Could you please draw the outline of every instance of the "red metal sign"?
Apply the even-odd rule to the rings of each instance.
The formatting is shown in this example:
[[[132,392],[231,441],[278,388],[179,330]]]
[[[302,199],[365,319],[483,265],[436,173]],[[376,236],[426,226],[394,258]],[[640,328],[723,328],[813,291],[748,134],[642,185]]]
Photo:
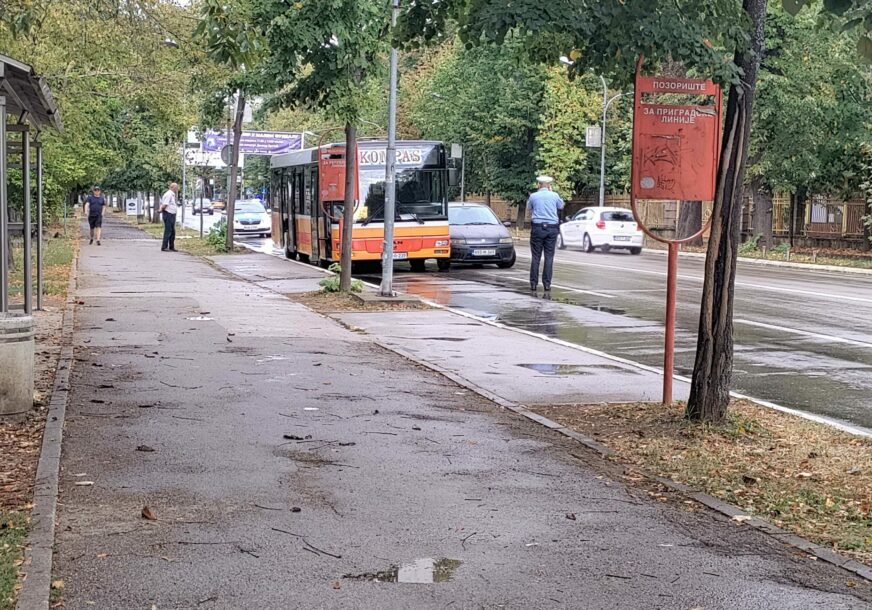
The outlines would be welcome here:
[[[322,204],[326,202],[343,202],[345,192],[345,173],[346,163],[344,146],[327,146],[319,149],[319,182],[320,200]]]
[[[653,76],[640,76],[637,71],[636,79],[633,130],[632,189],[636,199],[697,201],[714,199],[721,127],[721,88],[709,80],[681,79]],[[680,105],[661,102],[663,94],[679,94],[683,97],[692,96],[714,96],[713,103],[684,104]]]

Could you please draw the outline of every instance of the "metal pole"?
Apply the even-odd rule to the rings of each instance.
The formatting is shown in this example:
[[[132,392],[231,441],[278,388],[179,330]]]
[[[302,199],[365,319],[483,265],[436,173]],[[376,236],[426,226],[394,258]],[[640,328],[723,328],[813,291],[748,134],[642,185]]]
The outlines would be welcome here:
[[[24,214],[23,220],[24,228],[23,236],[24,242],[23,262],[24,284],[23,288],[24,296],[24,310],[27,315],[32,314],[32,265],[31,200],[30,152],[30,139],[28,127],[25,125],[21,134],[22,156],[22,179]]]
[[[6,98],[0,95],[0,313],[8,312],[8,249],[9,243],[7,208],[7,161],[6,102]]]
[[[461,182],[460,186],[461,194],[460,192],[462,202],[466,202],[465,195],[465,171],[466,165],[465,161],[467,152],[465,145],[462,150],[461,167]]]
[[[608,89],[606,81],[604,77],[600,75],[601,80],[604,88],[603,103],[603,112],[601,132],[601,160],[600,177],[599,200],[599,207],[604,206],[605,192],[605,179],[604,181],[605,169],[606,141],[606,115],[608,104]]]
[[[185,209],[186,187],[186,156],[185,158],[186,147],[185,149],[186,142],[183,141],[182,152],[182,173],[181,208],[181,225],[184,226],[185,216]]]
[[[394,224],[396,205],[395,171],[396,155],[396,112],[397,90],[397,49],[392,47],[390,55],[390,79],[389,102],[388,131],[388,141],[386,153],[386,180],[385,197],[383,257],[382,261],[383,269],[380,291],[381,296],[389,297],[394,295],[393,286]],[[397,18],[399,11],[399,0],[391,0],[391,20],[392,30],[396,25]]]
[[[37,271],[37,282],[36,305],[37,310],[42,310],[43,280],[43,207],[44,203],[43,196],[43,167],[42,144],[38,139],[39,135],[37,132],[37,141],[35,142],[37,170]]]
[[[664,359],[663,402],[667,406],[672,404],[672,399],[674,364],[674,350],[677,282],[679,243],[669,242],[668,247],[667,301],[666,307]]]
[[[199,235],[202,240],[204,227],[203,226],[204,222],[203,215],[204,215],[203,208],[203,203],[205,188],[205,178],[201,173],[202,185],[200,195],[200,205],[199,218],[200,223]]]

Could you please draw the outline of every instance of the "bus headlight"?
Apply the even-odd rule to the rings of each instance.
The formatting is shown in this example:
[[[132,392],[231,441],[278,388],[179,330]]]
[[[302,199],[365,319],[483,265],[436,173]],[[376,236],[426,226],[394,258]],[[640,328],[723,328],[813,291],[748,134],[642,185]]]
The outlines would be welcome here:
[[[445,247],[449,245],[449,240],[437,240],[435,243],[435,247]]]

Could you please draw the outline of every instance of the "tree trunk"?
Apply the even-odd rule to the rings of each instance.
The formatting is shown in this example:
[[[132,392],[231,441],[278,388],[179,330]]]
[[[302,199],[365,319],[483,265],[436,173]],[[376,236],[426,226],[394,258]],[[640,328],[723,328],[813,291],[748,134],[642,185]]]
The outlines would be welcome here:
[[[517,204],[518,209],[517,222],[517,228],[522,229],[526,228],[526,201],[523,201]]]
[[[684,239],[699,232],[702,228],[702,201],[680,201],[677,229],[676,233],[677,239]],[[700,246],[704,243],[701,234],[700,236],[686,243],[692,246]]]
[[[233,127],[233,140],[231,153],[230,176],[230,183],[226,205],[226,214],[227,226],[225,247],[228,252],[232,252],[233,248],[234,236],[233,232],[235,212],[235,203],[237,196],[237,184],[239,153],[239,146],[241,138],[245,104],[245,93],[240,89],[237,94],[237,104]]]
[[[753,207],[752,214],[752,234],[758,238],[757,242],[759,247],[771,247],[772,241],[772,228],[773,200],[771,192],[758,177],[750,185],[752,192]]]
[[[744,177],[748,151],[754,96],[760,61],[764,47],[764,26],[766,11],[766,0],[743,0],[743,9],[749,18],[751,49],[736,54],[735,62],[742,72],[742,85],[732,85],[729,91],[711,229],[705,266],[705,276],[702,297],[696,355],[686,415],[690,420],[721,421],[725,417],[729,403],[733,358],[733,305],[737,252],[740,235]]]
[[[154,193],[148,190],[147,199],[148,204],[151,208],[152,222],[157,224],[161,222],[161,214],[159,210],[159,201],[154,201]]]
[[[342,230],[341,236],[340,279],[340,292],[350,292],[352,277],[352,233],[354,218],[355,185],[357,174],[357,131],[354,125],[347,123],[345,129],[346,138],[345,157],[345,181]]]
[[[789,244],[792,248],[794,244],[794,236],[796,224],[796,219],[797,197],[796,193],[791,193],[790,198],[789,223],[788,232]]]

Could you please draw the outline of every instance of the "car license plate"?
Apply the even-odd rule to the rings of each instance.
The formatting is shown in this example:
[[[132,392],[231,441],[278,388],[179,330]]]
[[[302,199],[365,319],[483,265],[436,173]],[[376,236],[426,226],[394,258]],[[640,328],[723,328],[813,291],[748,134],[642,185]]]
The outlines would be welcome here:
[[[613,237],[615,241],[630,241],[632,237],[628,236],[617,236],[617,235]]]
[[[471,252],[473,256],[496,256],[496,249],[475,249]]]
[[[394,252],[393,255],[393,260],[404,260],[408,258],[408,253],[406,252]]]

